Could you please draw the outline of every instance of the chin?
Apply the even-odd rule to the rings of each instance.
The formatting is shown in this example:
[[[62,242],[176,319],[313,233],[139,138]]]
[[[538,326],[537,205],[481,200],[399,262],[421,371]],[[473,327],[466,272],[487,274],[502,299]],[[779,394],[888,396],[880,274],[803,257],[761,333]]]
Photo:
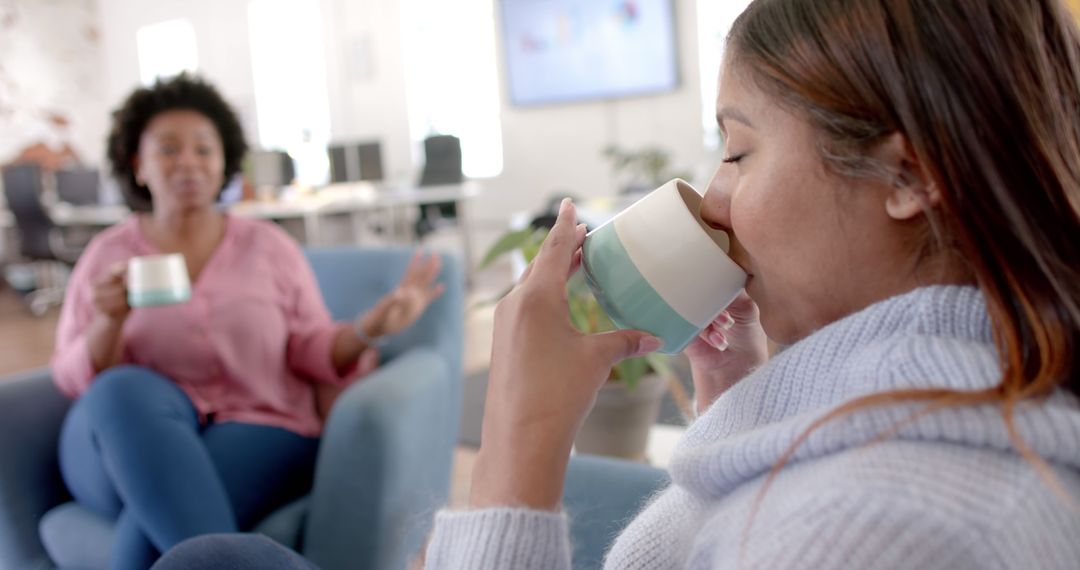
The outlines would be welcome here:
[[[761,325],[767,337],[774,342],[783,345],[791,345],[807,335],[807,331],[801,331],[797,322],[792,319],[789,311],[770,303],[768,299],[751,295],[751,297],[758,306],[760,313],[760,319]]]
[[[181,210],[187,212],[195,212],[210,209],[214,207],[214,203],[209,203],[204,200],[185,200],[176,202],[176,206]]]

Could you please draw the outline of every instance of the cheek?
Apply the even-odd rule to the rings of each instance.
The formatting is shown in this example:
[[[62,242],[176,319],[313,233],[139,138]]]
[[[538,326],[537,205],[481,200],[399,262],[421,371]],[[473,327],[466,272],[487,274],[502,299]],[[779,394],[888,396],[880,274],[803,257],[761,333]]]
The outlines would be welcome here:
[[[766,188],[758,187],[753,187],[748,183],[743,183],[733,192],[730,203],[729,210],[731,228],[741,244],[752,258],[756,258],[760,252],[766,252],[770,249],[769,242],[769,236],[775,234],[770,223],[773,217],[769,209],[768,192]]]
[[[225,165],[223,157],[217,156],[215,157],[209,157],[205,164],[208,175],[216,182],[219,188],[224,179],[224,169]]]

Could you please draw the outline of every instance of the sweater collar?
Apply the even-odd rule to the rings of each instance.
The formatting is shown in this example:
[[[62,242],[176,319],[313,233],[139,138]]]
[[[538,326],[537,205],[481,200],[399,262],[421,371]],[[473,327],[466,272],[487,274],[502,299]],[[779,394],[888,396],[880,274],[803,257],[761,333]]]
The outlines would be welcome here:
[[[977,390],[997,385],[1001,374],[984,299],[979,289],[969,286],[937,286],[921,288],[877,303],[824,327],[789,347],[722,395],[687,431],[672,460],[672,479],[695,493],[718,496],[767,472],[799,436],[816,420],[843,403],[864,395],[901,389],[938,388],[953,390]],[[871,442],[911,417],[919,404],[893,404],[869,408],[832,421],[819,428],[796,450],[792,463],[836,453]],[[1012,451],[998,407],[980,406],[975,408],[942,410],[908,425],[894,435],[898,439],[943,441]],[[1030,406],[1018,413],[1021,434],[1033,449],[1048,459],[1080,467],[1080,413],[1073,397],[1062,394],[1042,405]]]

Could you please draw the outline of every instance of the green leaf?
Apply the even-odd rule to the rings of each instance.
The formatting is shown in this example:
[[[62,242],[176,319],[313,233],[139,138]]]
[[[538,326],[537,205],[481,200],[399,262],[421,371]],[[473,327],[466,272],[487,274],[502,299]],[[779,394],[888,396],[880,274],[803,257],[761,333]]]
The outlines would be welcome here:
[[[589,315],[587,304],[585,299],[571,297],[568,299],[570,316],[572,324],[580,331],[587,334],[589,333]]]
[[[667,378],[673,376],[674,372],[669,362],[669,357],[659,353],[651,353],[644,356],[644,358],[650,367],[660,375]]]
[[[524,249],[532,241],[536,239],[537,230],[532,227],[528,227],[521,230],[513,231],[503,235],[491,248],[485,255],[477,269],[481,270],[487,267],[495,260],[505,254],[518,249]],[[540,238],[541,243],[543,238]],[[527,258],[528,261],[532,260]]]
[[[636,357],[621,361],[615,367],[618,378],[626,387],[629,391],[633,391],[643,376],[648,373],[649,369],[648,364],[644,357]]]

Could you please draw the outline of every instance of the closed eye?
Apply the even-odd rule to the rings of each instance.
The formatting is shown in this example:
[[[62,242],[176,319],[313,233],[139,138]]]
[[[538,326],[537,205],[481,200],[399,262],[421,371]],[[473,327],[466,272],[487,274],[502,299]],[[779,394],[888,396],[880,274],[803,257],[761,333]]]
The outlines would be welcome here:
[[[744,158],[745,154],[739,154],[723,158],[721,162],[728,164],[736,164]]]

